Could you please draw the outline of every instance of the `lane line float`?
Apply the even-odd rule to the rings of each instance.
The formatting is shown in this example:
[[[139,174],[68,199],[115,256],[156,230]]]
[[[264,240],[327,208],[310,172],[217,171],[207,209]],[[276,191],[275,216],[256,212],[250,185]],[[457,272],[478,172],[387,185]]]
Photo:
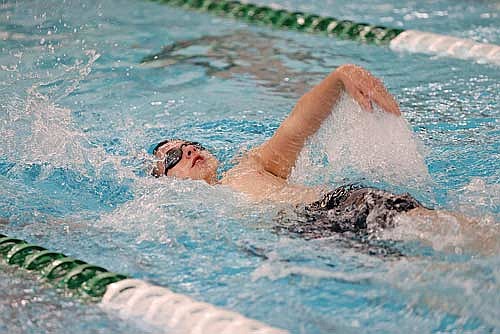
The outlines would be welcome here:
[[[365,23],[358,23],[348,20],[341,20],[334,18],[300,12],[292,12],[287,10],[228,0],[151,0],[160,3],[198,11],[212,13],[216,15],[245,21],[254,24],[259,24],[276,28],[322,34],[329,36],[379,45],[388,45],[390,49],[400,52],[420,53],[443,56],[461,59],[468,59],[490,64],[500,65],[500,46],[493,44],[480,43],[472,40],[414,30],[407,30],[387,27]]]
[[[156,286],[141,280],[133,279],[125,275],[111,272],[105,269],[45,248],[37,245],[30,244],[20,239],[12,238],[0,233],[0,258],[5,264],[19,267],[38,274],[40,278],[58,288],[63,289],[65,293],[89,303],[98,303],[101,308],[125,319],[136,319],[168,333],[175,332],[197,334],[231,334],[235,333],[248,334],[287,334],[287,331],[271,327],[261,322],[246,317],[238,313],[226,310],[207,303],[199,302],[187,296],[173,292],[167,288]]]

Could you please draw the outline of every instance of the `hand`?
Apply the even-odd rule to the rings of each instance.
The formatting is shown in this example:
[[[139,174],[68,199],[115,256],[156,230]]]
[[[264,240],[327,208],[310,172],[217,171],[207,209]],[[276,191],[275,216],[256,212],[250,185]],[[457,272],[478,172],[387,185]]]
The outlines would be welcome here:
[[[368,111],[373,111],[372,101],[376,103],[384,110],[395,115],[400,116],[401,114],[398,104],[395,99],[387,90],[381,81],[366,70],[358,66],[350,64],[340,66],[336,71],[335,71],[342,83],[345,89],[362,107]]]

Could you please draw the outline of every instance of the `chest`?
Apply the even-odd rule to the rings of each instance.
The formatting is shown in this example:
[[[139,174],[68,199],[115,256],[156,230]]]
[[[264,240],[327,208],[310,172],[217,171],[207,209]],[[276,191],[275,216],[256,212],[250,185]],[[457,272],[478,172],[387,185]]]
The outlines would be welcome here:
[[[277,177],[266,171],[252,168],[244,168],[248,166],[237,166],[225,174],[221,181],[222,184],[227,185],[236,190],[244,193],[257,200],[265,199],[271,194],[281,191],[286,185],[286,180]]]
[[[286,180],[278,177],[262,169],[257,166],[241,163],[226,173],[222,179],[221,183],[247,195],[253,200],[258,201],[268,200],[282,202],[293,203],[297,204],[311,202],[318,198],[318,192],[314,189],[289,184]]]

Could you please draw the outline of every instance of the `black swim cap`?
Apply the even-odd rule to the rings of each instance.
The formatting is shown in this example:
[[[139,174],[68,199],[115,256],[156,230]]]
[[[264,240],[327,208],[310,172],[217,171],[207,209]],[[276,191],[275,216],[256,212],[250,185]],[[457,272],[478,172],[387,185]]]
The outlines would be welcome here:
[[[169,142],[176,140],[177,139],[168,139],[164,140],[155,145],[152,151],[152,154],[155,155],[158,149],[162,146],[168,143]]]

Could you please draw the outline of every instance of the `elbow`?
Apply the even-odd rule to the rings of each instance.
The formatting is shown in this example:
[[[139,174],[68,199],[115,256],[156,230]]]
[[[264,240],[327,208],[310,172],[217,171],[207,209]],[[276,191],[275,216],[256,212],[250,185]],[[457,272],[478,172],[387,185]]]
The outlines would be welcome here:
[[[362,68],[361,66],[353,64],[347,63],[349,64],[344,64],[338,67],[334,72],[338,72],[343,73],[354,71],[353,70]]]

